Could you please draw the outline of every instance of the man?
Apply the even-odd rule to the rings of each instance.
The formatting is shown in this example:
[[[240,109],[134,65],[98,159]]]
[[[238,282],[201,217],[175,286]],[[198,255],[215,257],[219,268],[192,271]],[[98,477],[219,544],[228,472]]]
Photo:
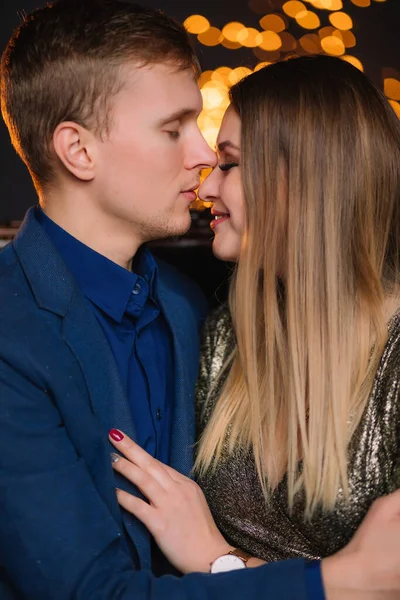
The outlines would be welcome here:
[[[76,600],[191,598],[300,598],[323,597],[319,566],[293,561],[217,576],[156,577],[151,574],[151,543],[148,532],[132,517],[119,511],[115,493],[116,484],[134,494],[140,493],[122,480],[115,481],[110,462],[109,429],[118,428],[134,437],[148,452],[187,475],[191,466],[190,448],[193,442],[193,389],[197,368],[199,326],[204,315],[204,303],[197,289],[168,266],[157,262],[142,245],[147,240],[183,233],[190,226],[189,208],[202,168],[215,166],[215,157],[196,127],[202,99],[195,81],[197,63],[183,28],[165,16],[123,0],[63,0],[30,15],[13,37],[2,59],[2,109],[14,146],[27,165],[37,190],[40,206],[29,211],[17,237],[0,255],[0,558],[1,598]],[[398,536],[398,496],[381,502],[345,551],[323,562],[323,575],[327,600],[351,598],[385,598],[399,591]],[[392,547],[378,566],[375,553],[391,539]],[[376,535],[385,525],[387,535]]]

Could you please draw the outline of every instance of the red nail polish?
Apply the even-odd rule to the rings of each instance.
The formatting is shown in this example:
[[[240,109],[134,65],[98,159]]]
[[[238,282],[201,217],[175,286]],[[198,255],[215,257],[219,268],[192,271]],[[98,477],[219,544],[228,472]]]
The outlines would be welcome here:
[[[119,442],[123,440],[124,438],[124,436],[119,430],[115,429],[111,429],[109,433],[110,436],[114,441]]]

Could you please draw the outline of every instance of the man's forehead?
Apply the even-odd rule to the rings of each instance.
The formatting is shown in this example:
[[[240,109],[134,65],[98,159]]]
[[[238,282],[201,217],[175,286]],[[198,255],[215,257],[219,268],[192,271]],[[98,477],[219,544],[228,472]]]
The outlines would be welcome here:
[[[129,83],[136,85],[140,82],[150,84],[155,84],[159,83],[163,85],[173,80],[177,85],[177,82],[185,86],[198,88],[196,77],[192,68],[183,68],[176,64],[170,61],[159,63],[149,63],[145,64],[130,61],[121,65],[121,73],[123,78]]]
[[[136,99],[140,101],[140,96],[147,97],[147,103],[151,98],[151,105],[160,109],[160,118],[167,118],[169,114],[181,112],[200,112],[202,108],[202,97],[194,74],[191,69],[178,69],[176,65],[172,65],[168,63],[141,66],[128,64],[122,72],[122,76],[124,80],[124,88],[132,94],[132,100]]]

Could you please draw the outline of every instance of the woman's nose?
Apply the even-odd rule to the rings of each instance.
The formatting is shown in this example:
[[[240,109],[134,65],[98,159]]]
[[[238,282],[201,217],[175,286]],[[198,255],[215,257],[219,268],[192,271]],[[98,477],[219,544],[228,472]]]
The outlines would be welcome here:
[[[218,197],[219,185],[218,185],[216,169],[214,169],[205,179],[199,188],[198,195],[201,200],[207,202],[214,202]]]

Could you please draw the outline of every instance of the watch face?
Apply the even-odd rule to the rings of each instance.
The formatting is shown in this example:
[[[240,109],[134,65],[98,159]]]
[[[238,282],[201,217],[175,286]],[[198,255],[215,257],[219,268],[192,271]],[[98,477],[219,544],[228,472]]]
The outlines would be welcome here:
[[[234,570],[246,568],[245,562],[240,558],[234,555],[226,554],[228,555],[223,555],[218,558],[212,563],[211,568],[211,573],[219,573],[226,572]]]

